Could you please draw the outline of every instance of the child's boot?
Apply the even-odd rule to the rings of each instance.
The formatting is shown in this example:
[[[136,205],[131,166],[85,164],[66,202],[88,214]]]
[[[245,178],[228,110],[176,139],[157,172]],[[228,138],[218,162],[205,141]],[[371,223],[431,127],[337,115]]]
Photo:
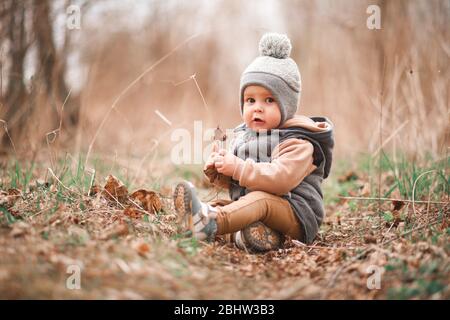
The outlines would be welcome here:
[[[195,191],[195,187],[189,182],[183,181],[176,186],[173,196],[175,208],[179,218],[179,222],[185,231],[190,231],[195,238],[202,240],[213,241],[217,231],[217,225],[216,220],[217,210],[211,206],[200,201]]]
[[[233,234],[232,239],[235,243],[238,248],[252,252],[264,252],[272,250],[276,250],[282,247],[285,239],[284,235],[266,226],[262,222],[258,221],[251,224],[245,228]]]

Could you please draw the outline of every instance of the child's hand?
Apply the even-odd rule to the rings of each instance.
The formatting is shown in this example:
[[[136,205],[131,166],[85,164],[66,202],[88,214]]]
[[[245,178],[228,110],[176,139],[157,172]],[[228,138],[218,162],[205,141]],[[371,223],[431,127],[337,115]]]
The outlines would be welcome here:
[[[211,169],[215,167],[214,162],[215,157],[218,155],[219,148],[217,144],[218,143],[213,143],[212,147],[212,151],[207,160],[204,167],[204,170]]]
[[[218,152],[214,159],[214,165],[218,172],[231,177],[234,173],[236,169],[240,159],[231,153],[227,151],[223,149]]]

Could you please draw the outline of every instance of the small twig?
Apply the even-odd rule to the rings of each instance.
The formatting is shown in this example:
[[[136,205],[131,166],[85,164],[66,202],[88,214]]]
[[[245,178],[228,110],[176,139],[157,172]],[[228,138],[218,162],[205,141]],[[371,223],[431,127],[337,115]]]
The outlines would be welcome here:
[[[318,249],[335,250],[342,250],[340,249],[349,250],[353,250],[358,249],[360,248],[352,247],[331,247],[321,246],[311,245],[307,245],[297,240],[293,239],[292,242],[295,245],[299,247],[314,249]]]
[[[196,74],[193,74],[190,78],[194,80],[195,84],[200,95],[202,99],[204,105],[207,111],[209,111],[209,108],[203,95],[197,81],[196,80]]]
[[[91,173],[91,178],[88,190],[87,191],[88,195],[89,194],[91,189],[92,189],[93,186],[95,181],[96,171],[95,169],[87,169],[89,170],[85,170]],[[84,194],[84,190],[83,188],[83,192]]]
[[[344,218],[346,217],[342,218],[341,217],[341,221],[356,221],[363,220],[371,218],[370,216],[366,217],[358,217]]]
[[[125,207],[120,203],[118,199],[111,194],[107,189],[103,188],[103,192],[104,191],[114,199],[117,203],[118,204],[123,208],[121,209],[125,209]]]
[[[439,223],[440,222],[439,219],[436,219],[435,221],[428,223],[422,225],[415,228],[402,233],[396,237],[381,243],[381,245],[384,245],[394,241],[400,238],[410,234],[414,232],[424,228],[428,226],[432,226]]]
[[[441,204],[446,204],[449,202],[435,201],[421,201],[405,199],[384,198],[372,197],[355,197],[343,196],[339,196],[337,197],[341,199],[356,200],[365,200],[369,201],[373,200],[384,201],[396,201],[416,203],[422,203]]]
[[[61,110],[58,128],[47,133],[46,134],[46,142],[49,149],[50,155],[50,159],[52,167],[54,167],[54,163],[52,151],[50,145],[54,143],[59,133],[60,134],[61,133],[63,120],[63,114],[64,108],[71,94],[72,89],[70,89],[62,105]],[[56,154],[55,156],[55,162],[56,160]],[[49,137],[51,136],[52,138]]]
[[[192,76],[191,76],[187,78],[178,82],[176,82],[172,80],[159,80],[159,82],[166,82],[170,83],[175,87],[180,85],[191,80],[192,80]]]
[[[437,171],[438,170],[433,169],[422,173],[416,178],[413,185],[412,194],[412,204],[414,215],[416,216],[415,202],[419,202],[417,201],[415,201],[415,192],[416,184],[419,179],[426,174]],[[424,203],[428,203],[428,207],[431,202],[430,202],[428,198],[428,201],[423,201]]]
[[[388,233],[389,233],[393,226],[394,226],[395,222],[392,222],[389,228],[385,234],[384,234],[381,242],[383,242],[383,241]]]
[[[47,168],[48,172],[50,172],[50,173],[57,181],[63,188],[72,193],[74,193],[80,196],[81,198],[82,196],[82,195],[72,190],[64,185],[60,179],[56,176],[51,168]]]

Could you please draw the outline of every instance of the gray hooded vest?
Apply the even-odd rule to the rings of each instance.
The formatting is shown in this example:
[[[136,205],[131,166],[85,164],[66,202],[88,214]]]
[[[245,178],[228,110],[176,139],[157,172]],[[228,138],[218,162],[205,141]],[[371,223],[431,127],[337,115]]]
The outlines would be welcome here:
[[[294,138],[299,139],[303,139],[311,142],[314,148],[313,157],[313,164],[318,167],[311,173],[307,176],[293,189],[282,197],[288,200],[294,212],[299,219],[301,226],[301,241],[307,244],[312,243],[323,220],[325,214],[321,184],[324,179],[328,177],[331,168],[332,160],[332,152],[334,144],[333,129],[334,127],[330,120],[325,117],[310,117],[314,122],[327,122],[330,126],[330,130],[318,132],[313,132],[305,128],[299,127],[292,127],[280,129],[274,129],[263,132],[255,132],[242,124],[234,129],[235,139],[232,145],[233,154],[244,160],[250,158],[257,162],[271,162],[271,158],[272,152],[277,145],[285,140]],[[232,180],[230,187],[230,196],[233,201],[252,191],[239,185],[238,181]]]

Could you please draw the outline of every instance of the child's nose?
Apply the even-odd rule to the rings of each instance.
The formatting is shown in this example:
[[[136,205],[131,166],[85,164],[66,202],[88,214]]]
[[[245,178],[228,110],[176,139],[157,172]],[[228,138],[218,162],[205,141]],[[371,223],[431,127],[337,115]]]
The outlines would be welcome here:
[[[263,110],[263,108],[261,104],[256,104],[255,107],[255,111],[258,112],[262,112]]]

